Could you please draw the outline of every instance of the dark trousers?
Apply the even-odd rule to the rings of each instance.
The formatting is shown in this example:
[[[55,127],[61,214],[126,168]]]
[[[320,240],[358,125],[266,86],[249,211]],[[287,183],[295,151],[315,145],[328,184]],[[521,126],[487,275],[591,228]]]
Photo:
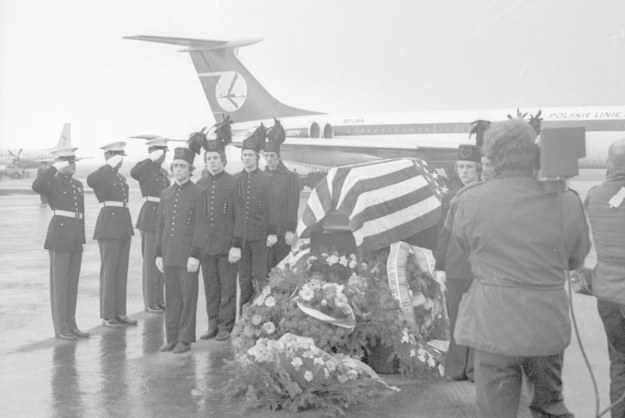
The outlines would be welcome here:
[[[271,247],[267,247],[267,270],[269,271],[278,264],[289,254],[291,250],[291,246],[286,244],[284,234],[280,234],[282,235],[277,235],[277,242]]]
[[[565,407],[562,392],[562,376],[563,353],[549,356],[523,357],[500,355],[479,350],[475,350],[475,374],[476,402],[478,410],[478,418],[516,418],[518,412],[524,372],[527,379],[527,386],[532,397],[530,408],[533,416],[542,418],[555,417],[575,417]]]
[[[126,315],[126,295],[130,245],[131,239],[122,240],[118,239],[98,239],[101,258],[100,281],[100,318],[107,319],[122,315]]]
[[[457,345],[453,336],[461,299],[471,285],[472,280],[454,279],[447,279],[446,286],[447,287],[446,298],[447,308],[450,321],[450,344],[446,356],[444,365],[445,375],[454,379],[461,380],[468,379],[474,381],[474,350],[466,346]]]
[[[625,317],[623,316],[625,311],[625,305],[621,305],[607,301],[598,300],[597,307],[607,336],[609,360],[610,360],[610,403],[616,402],[625,392]],[[625,401],[622,401],[614,407],[611,412],[613,418],[625,418]]]
[[[202,272],[206,302],[206,310],[208,317],[208,328],[222,330],[230,332],[234,326],[236,305],[236,265],[231,265],[228,260],[228,255],[202,255],[201,260]]]
[[[82,252],[68,252],[49,250],[50,264],[50,286],[51,306],[53,325],[56,334],[69,332],[77,329],[75,318],[75,314],[77,301],[77,293],[82,257]]]
[[[243,242],[241,250],[241,257],[238,268],[240,292],[240,306],[242,306],[253,298],[255,287],[259,292],[266,283],[267,269],[267,251],[266,240],[258,240],[254,241],[247,241]]]
[[[164,266],[165,285],[166,307],[165,313],[166,337],[168,343],[177,342],[191,343],[196,341],[196,336],[195,332],[196,324],[196,316],[198,293],[198,272],[193,273],[189,273],[186,267],[170,267]]]
[[[152,231],[141,230],[143,263],[142,276],[144,304],[145,308],[152,307],[156,307],[160,305],[164,305],[164,281],[163,274],[157,268],[155,262],[155,249],[156,233]]]

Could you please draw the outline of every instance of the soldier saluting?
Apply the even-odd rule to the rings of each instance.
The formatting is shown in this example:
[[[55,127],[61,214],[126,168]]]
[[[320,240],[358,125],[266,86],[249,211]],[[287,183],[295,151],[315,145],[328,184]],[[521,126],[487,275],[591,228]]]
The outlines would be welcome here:
[[[267,248],[273,246],[277,242],[276,229],[276,218],[277,212],[272,190],[271,180],[268,174],[258,169],[259,152],[263,145],[267,132],[262,124],[252,136],[243,141],[241,158],[244,168],[236,177],[235,211],[234,248],[231,259],[236,260],[240,254],[239,268],[240,302],[240,307],[252,299],[255,285],[260,288],[264,283],[267,275]]]
[[[33,190],[46,198],[53,212],[53,216],[50,222],[44,246],[49,251],[50,261],[50,286],[52,319],[56,337],[68,340],[74,340],[78,337],[83,338],[89,337],[89,334],[78,329],[75,318],[77,299],[77,290],[81,266],[83,246],[85,242],[84,209],[84,195],[82,182],[72,178],[76,170],[75,158],[75,147],[65,147],[56,149],[51,152],[55,159],[55,163],[50,167],[44,170],[41,176],[34,181],[32,186]]]
[[[171,185],[167,173],[161,166],[168,150],[166,138],[158,138],[147,141],[149,156],[135,165],[131,170],[131,176],[139,183],[144,202],[138,217],[136,226],[140,231],[142,242],[143,267],[142,272],[144,307],[146,312],[162,314],[164,309],[164,282],[162,273],[156,268],[154,251],[156,238],[156,232],[157,210],[161,191]]]
[[[94,231],[94,239],[98,240],[101,258],[100,281],[100,315],[103,320],[103,325],[107,327],[118,328],[123,324],[136,325],[138,321],[130,319],[126,316],[126,295],[130,245],[133,228],[128,205],[129,188],[124,176],[119,173],[125,155],[124,148],[126,143],[122,141],[109,144],[102,147],[106,163],[87,177],[87,184],[94,189],[95,196],[101,204],[101,208]]]
[[[270,270],[289,254],[297,223],[299,200],[299,185],[297,175],[289,170],[280,159],[280,145],[285,141],[285,132],[279,121],[274,118],[274,126],[268,131],[268,140],[264,145],[264,157],[267,163],[265,171],[270,176],[274,197],[277,207],[277,241],[275,245],[268,248],[268,262],[267,269]]]
[[[174,351],[174,353],[183,353],[190,350],[191,343],[195,342],[196,312],[198,293],[199,250],[192,248],[194,234],[198,225],[197,219],[201,208],[203,190],[190,181],[195,152],[187,148],[175,148],[172,166],[174,184],[166,188],[161,192],[159,205],[157,210],[158,214],[156,234],[156,265],[160,271],[164,273],[166,305],[165,315],[166,333],[166,343],[159,349],[163,351]]]

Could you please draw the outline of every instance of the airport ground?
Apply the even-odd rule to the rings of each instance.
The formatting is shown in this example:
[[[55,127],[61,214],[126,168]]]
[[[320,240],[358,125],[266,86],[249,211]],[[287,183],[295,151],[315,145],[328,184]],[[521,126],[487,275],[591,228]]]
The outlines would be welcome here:
[[[133,237],[128,284],[128,314],[139,321],[139,326],[120,329],[103,328],[99,316],[99,256],[97,242],[91,239],[98,210],[97,202],[92,192],[85,195],[87,237],[79,286],[77,321],[80,328],[91,333],[91,338],[72,342],[54,339],[50,314],[48,253],[42,247],[51,212],[48,207],[40,207],[38,196],[30,192],[31,179],[13,180],[4,178],[0,183],[0,337],[0,415],[7,417],[83,417],[181,417],[196,416],[229,417],[240,416],[313,417],[318,415],[313,411],[297,414],[248,410],[244,402],[226,403],[218,392],[228,377],[220,367],[230,355],[228,343],[199,340],[188,354],[176,355],[157,351],[164,339],[163,316],[144,313],[141,289],[141,269],[140,236]],[[374,400],[371,407],[353,407],[348,412],[349,417],[475,417],[473,384],[463,382],[431,382],[392,375],[382,375],[386,381],[401,388],[401,392]],[[573,304],[583,344],[598,382],[602,408],[607,406],[609,389],[607,345],[594,298],[573,294]],[[591,381],[575,336],[566,352],[563,377],[565,399],[568,407],[579,417],[591,417],[594,413],[594,399]],[[603,177],[603,173],[590,173],[582,179],[570,184],[583,195]],[[207,326],[202,286],[200,286],[197,330],[199,335]],[[137,183],[131,181],[130,208],[135,219],[141,204]],[[307,193],[302,193],[301,206],[306,203]],[[592,253],[586,265],[595,264]]]

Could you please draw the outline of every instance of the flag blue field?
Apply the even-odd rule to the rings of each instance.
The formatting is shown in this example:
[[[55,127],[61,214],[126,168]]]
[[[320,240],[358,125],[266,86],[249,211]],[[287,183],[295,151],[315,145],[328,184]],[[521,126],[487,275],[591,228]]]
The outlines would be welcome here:
[[[297,228],[297,235],[302,238],[309,237],[316,223],[323,219],[328,212],[335,210],[347,217],[357,246],[360,253],[372,251],[407,238],[436,224],[440,220],[442,196],[448,191],[444,178],[428,166],[425,161],[413,158],[398,158],[332,168],[312,192],[304,209]]]

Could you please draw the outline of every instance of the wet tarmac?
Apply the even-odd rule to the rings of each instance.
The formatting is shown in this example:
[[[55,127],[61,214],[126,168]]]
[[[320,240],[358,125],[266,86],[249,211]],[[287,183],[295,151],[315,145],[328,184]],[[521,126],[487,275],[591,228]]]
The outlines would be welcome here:
[[[49,299],[48,253],[42,247],[50,215],[50,209],[40,207],[38,196],[28,192],[32,180],[3,180],[0,184],[0,327],[3,335],[0,341],[0,416],[57,417],[177,417],[204,416],[215,417],[256,416],[311,417],[320,415],[312,411],[298,414],[249,410],[244,402],[226,403],[219,391],[227,379],[222,368],[223,361],[230,357],[229,343],[199,340],[188,353],[177,355],[157,351],[164,339],[163,316],[143,312],[141,288],[140,237],[134,236],[131,249],[127,305],[130,316],[140,322],[138,326],[115,329],[102,328],[99,316],[99,254],[96,242],[91,239],[98,209],[95,197],[91,193],[85,197],[87,238],[79,287],[77,321],[80,328],[91,333],[91,338],[72,342],[53,338]],[[349,417],[475,417],[473,384],[460,382],[432,382],[405,379],[395,375],[383,375],[386,381],[401,388],[402,392],[372,400],[373,405],[353,407],[348,412]],[[574,295],[574,306],[583,342],[598,381],[602,407],[608,403],[608,361],[605,337],[593,298]],[[567,406],[579,417],[588,417],[594,414],[593,389],[577,343],[574,339],[565,353],[564,393]],[[201,290],[198,305],[198,336],[207,326],[204,296]],[[134,220],[141,205],[139,191],[131,185],[131,210]],[[577,189],[584,195],[590,186],[590,182],[579,182]]]

